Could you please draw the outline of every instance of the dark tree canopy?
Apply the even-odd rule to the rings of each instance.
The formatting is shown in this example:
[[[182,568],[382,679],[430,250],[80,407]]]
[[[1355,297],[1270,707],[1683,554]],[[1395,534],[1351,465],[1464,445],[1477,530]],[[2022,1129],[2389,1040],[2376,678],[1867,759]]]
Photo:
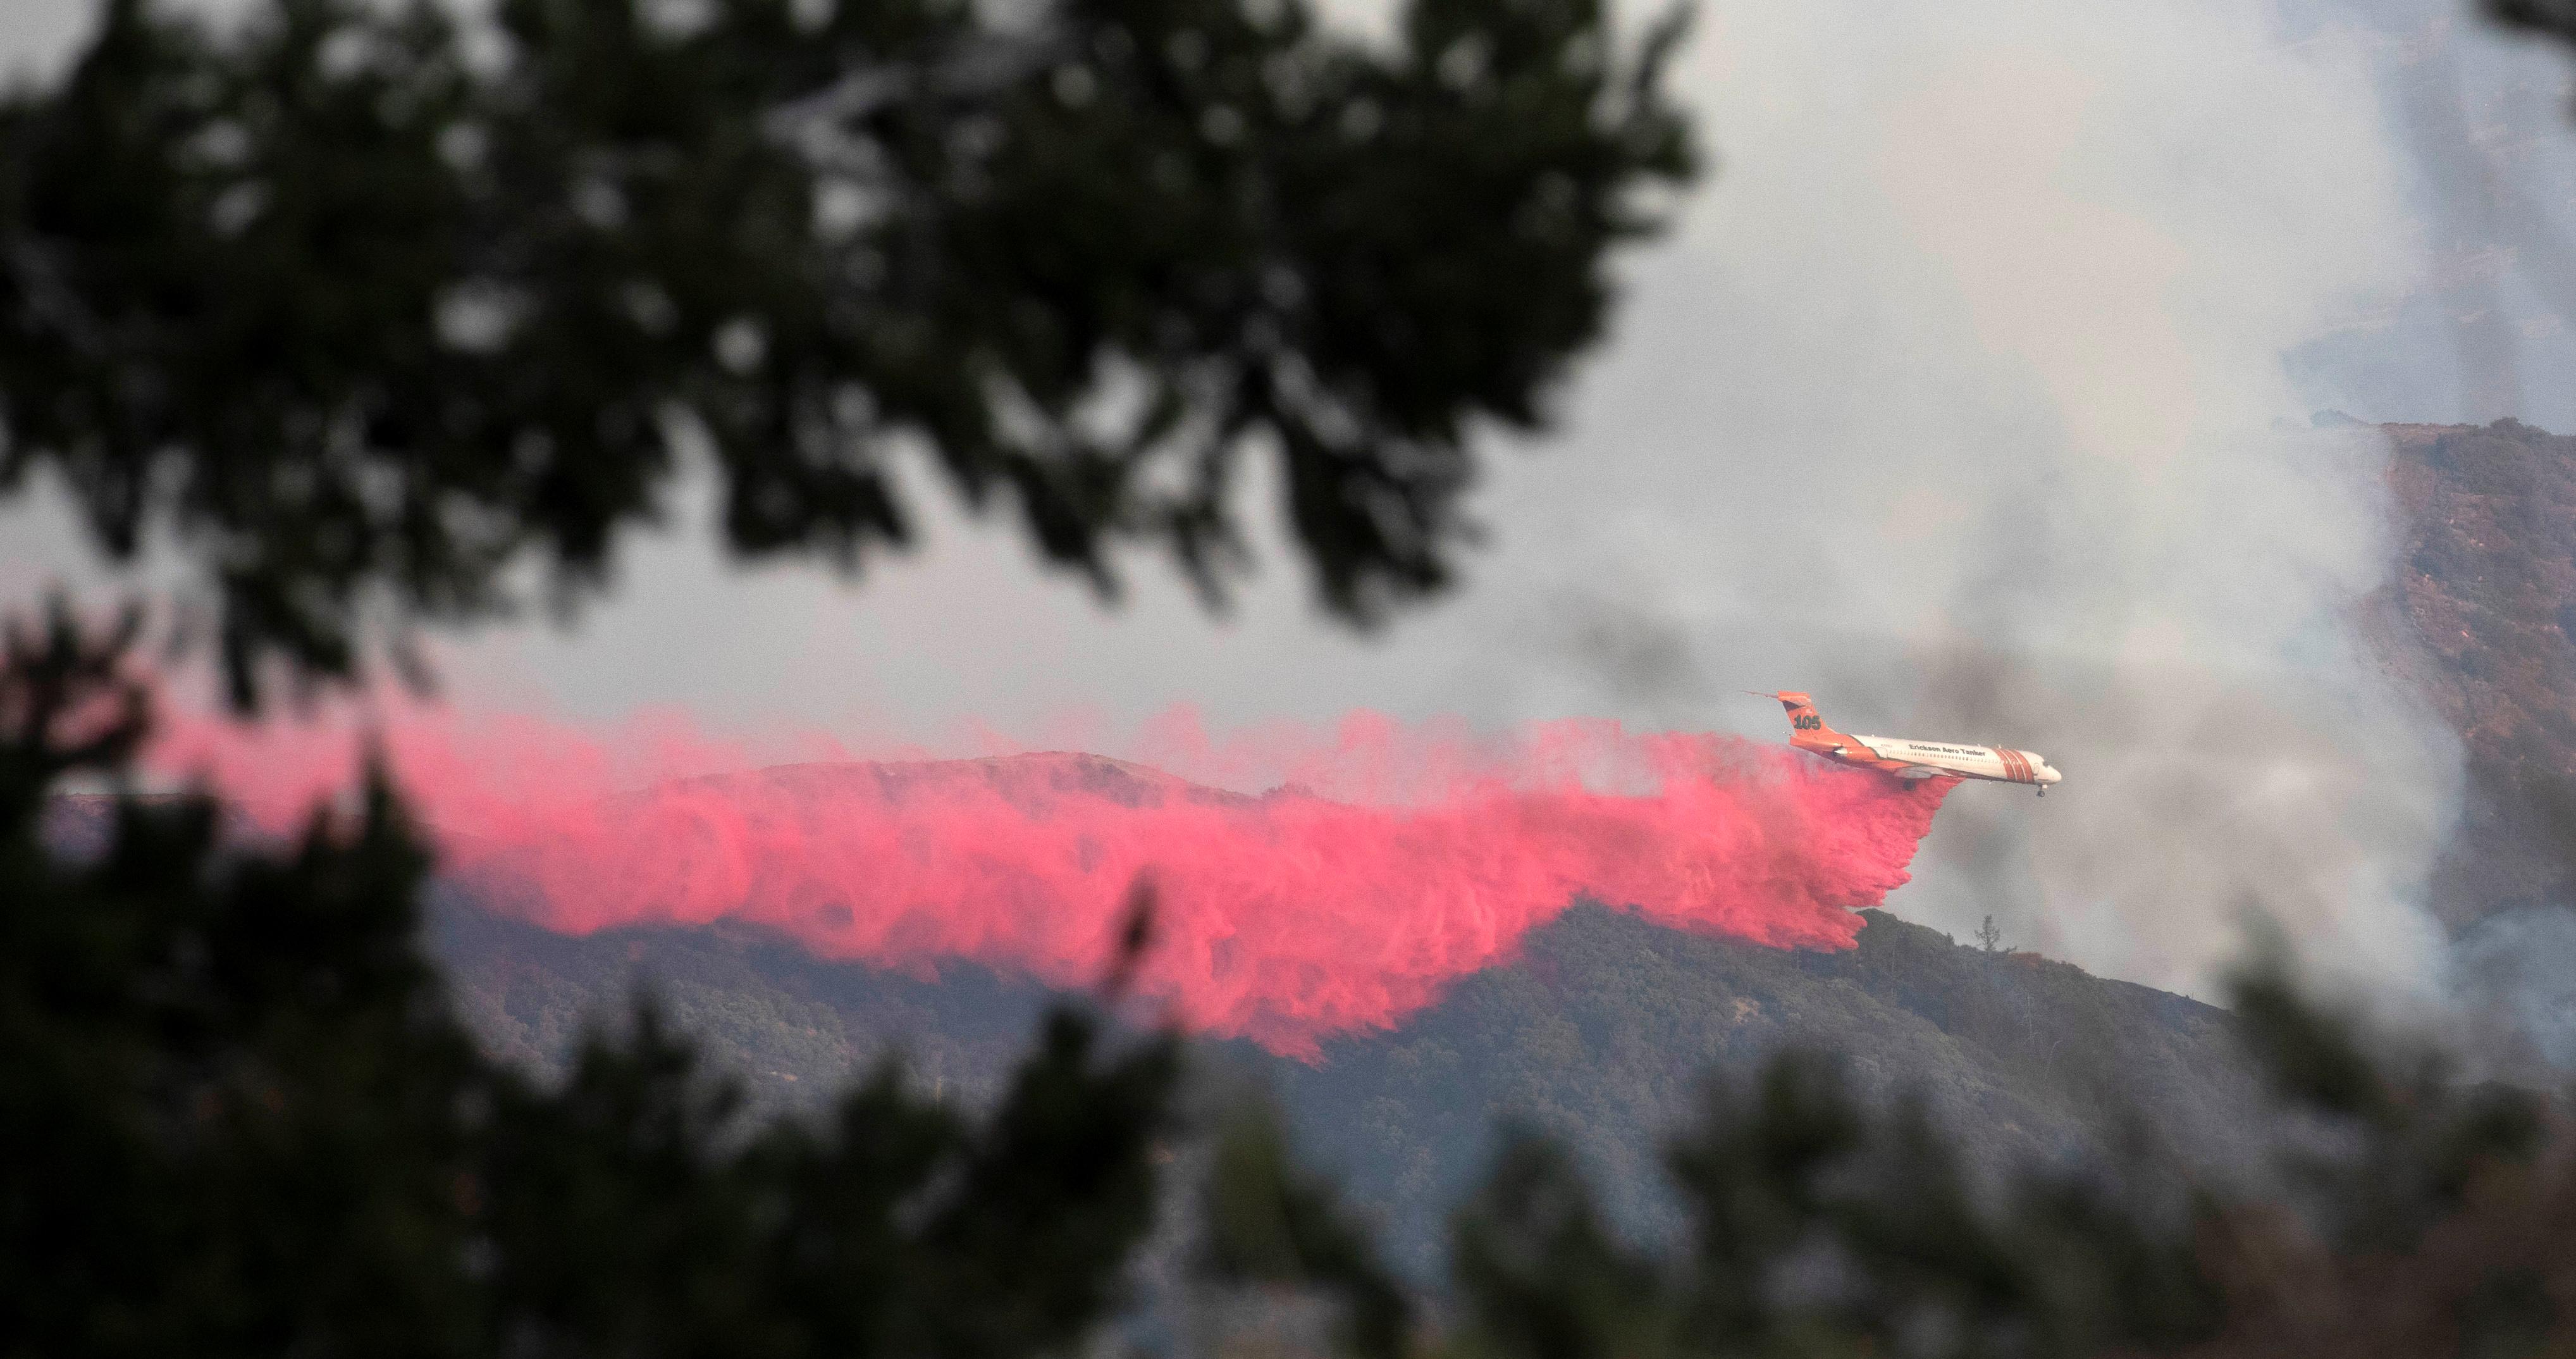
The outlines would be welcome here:
[[[977,1359],[1072,1353],[1128,1296],[1130,1262],[1155,1221],[1161,1143],[1176,1129],[1177,1040],[1153,1035],[1107,1044],[1094,1021],[1061,1010],[1045,1025],[997,1106],[972,1117],[924,1095],[890,1066],[846,1091],[827,1122],[762,1124],[647,1010],[622,1035],[594,1035],[563,1082],[543,1087],[475,1050],[417,941],[418,895],[430,859],[381,783],[349,815],[319,816],[297,844],[247,847],[222,833],[216,805],[196,799],[114,802],[76,855],[42,835],[46,789],[64,774],[113,772],[143,730],[140,692],[122,678],[122,642],[94,643],[61,622],[48,635],[11,626],[0,681],[0,1134],[12,1167],[0,1188],[0,1355],[742,1356],[891,1355]]]
[[[353,674],[373,633],[506,608],[505,564],[542,560],[568,599],[605,581],[618,528],[653,516],[684,449],[705,448],[721,472],[726,540],[741,553],[818,552],[850,569],[908,532],[891,465],[924,456],[974,505],[1007,500],[1044,556],[1110,584],[1108,545],[1160,544],[1210,593],[1242,562],[1229,488],[1247,452],[1276,458],[1290,525],[1330,606],[1361,621],[1449,579],[1476,428],[1539,426],[1550,387],[1604,326],[1609,248],[1655,227],[1642,192],[1690,174],[1688,130],[1659,85],[1675,23],[1622,57],[1598,0],[1416,0],[1385,50],[1319,27],[1302,0],[1055,0],[1008,19],[961,0],[501,0],[490,28],[462,28],[442,5],[266,0],[244,25],[215,32],[146,0],[111,0],[95,42],[61,83],[0,103],[0,489],[58,470],[113,558],[163,536],[203,570],[237,697],[273,659],[314,675]]]
[[[2490,17],[2507,26],[2528,29],[2576,44],[2576,0],[2484,0],[2484,6]]]

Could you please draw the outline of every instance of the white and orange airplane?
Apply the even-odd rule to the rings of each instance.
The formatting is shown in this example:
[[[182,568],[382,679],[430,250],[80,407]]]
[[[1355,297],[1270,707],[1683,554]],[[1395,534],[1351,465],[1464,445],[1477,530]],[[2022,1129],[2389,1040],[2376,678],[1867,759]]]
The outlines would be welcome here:
[[[2062,774],[2035,752],[1992,747],[1843,734],[1826,725],[1805,692],[1751,693],[1781,702],[1792,724],[1792,746],[1847,764],[1872,769],[1907,780],[1943,777],[2035,784],[2043,797],[2047,786],[2061,782]]]

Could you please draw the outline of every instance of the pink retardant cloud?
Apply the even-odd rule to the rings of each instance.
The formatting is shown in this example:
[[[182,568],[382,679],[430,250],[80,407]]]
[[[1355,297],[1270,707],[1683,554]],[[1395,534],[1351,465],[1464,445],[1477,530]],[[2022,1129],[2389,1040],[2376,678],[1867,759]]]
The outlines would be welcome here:
[[[374,739],[443,851],[442,869],[494,908],[576,935],[632,924],[759,923],[821,955],[910,968],[963,958],[1071,986],[1095,980],[1114,948],[1132,883],[1147,875],[1158,889],[1157,942],[1135,985],[1188,1027],[1310,1057],[1325,1036],[1392,1027],[1462,976],[1513,958],[1525,936],[1585,898],[1672,926],[1785,948],[1848,948],[1867,908],[1899,885],[1950,784],[1908,785],[1729,736],[1629,732],[1606,722],[1541,723],[1498,737],[1359,714],[1324,732],[1286,725],[1213,738],[1186,712],[1152,722],[1133,744],[1167,769],[1076,753],[1025,753],[962,760],[858,759],[822,737],[720,742],[673,716],[597,733],[537,718],[410,713],[379,723]],[[155,747],[155,764],[212,778],[263,827],[288,829],[317,797],[347,788],[357,748],[345,727],[260,731],[182,718]]]

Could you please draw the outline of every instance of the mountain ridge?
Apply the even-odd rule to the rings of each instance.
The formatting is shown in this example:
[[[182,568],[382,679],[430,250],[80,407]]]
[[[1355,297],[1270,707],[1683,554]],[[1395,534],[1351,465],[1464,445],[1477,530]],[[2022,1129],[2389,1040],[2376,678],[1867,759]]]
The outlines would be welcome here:
[[[1876,1100],[1919,1094],[1986,1168],[2038,1159],[2064,1161],[2150,1133],[2193,1164],[2222,1165],[2249,1150],[2257,1096],[2235,1053],[2232,1019],[2213,1007],[2027,954],[1984,952],[1874,910],[1850,951],[1800,952],[1671,929],[1592,902],[1533,932],[1511,963],[1469,975],[1395,1030],[1331,1038],[1311,1065],[1235,1040],[1197,1043],[1210,1079],[1265,1087],[1277,1097],[1305,1154],[1339,1174],[1356,1201],[1377,1205],[1398,1257],[1429,1269],[1448,1206],[1482,1166],[1499,1125],[1533,1125],[1565,1138],[1593,1168],[1611,1210],[1633,1225],[1658,1224],[1655,1166],[1664,1136],[1687,1120],[1708,1084],[1745,1081],[1774,1055],[1794,1049],[1846,1053],[1855,1086]],[[429,932],[460,1010],[488,1048],[543,1073],[556,1071],[581,1031],[648,990],[664,1013],[701,1042],[713,1067],[741,1079],[755,1107],[786,1114],[814,1110],[851,1075],[900,1050],[914,1079],[942,1096],[975,1103],[994,1093],[1042,1008],[1062,997],[1033,982],[965,961],[914,972],[815,959],[785,937],[751,926],[631,926],[582,937],[556,935],[492,912],[450,889],[436,901]]]

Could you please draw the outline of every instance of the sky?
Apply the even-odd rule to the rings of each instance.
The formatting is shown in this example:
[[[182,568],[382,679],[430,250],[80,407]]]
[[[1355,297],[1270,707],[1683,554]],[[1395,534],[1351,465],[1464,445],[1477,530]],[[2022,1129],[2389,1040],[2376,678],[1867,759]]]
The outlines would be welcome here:
[[[2242,945],[2246,902],[2261,901],[2322,973],[2401,998],[2438,988],[2440,939],[2419,907],[2424,869],[2457,803],[2458,755],[2438,722],[2388,685],[2349,622],[2389,565],[2375,438],[2311,428],[2326,409],[2372,421],[2521,419],[2576,429],[2567,329],[2576,259],[2546,208],[2576,182],[2563,59],[2476,26],[2465,0],[2149,0],[2113,8],[1996,0],[1740,0],[1706,7],[1677,75],[1713,164],[1665,240],[1627,256],[1612,337],[1557,397],[1552,431],[1529,441],[1491,439],[1474,509],[1487,534],[1454,594],[1365,636],[1322,617],[1268,522],[1269,486],[1249,479],[1261,573],[1213,615],[1157,561],[1132,561],[1117,605],[1040,569],[1007,526],[965,520],[926,477],[921,549],[852,581],[806,565],[742,570],[711,549],[703,483],[675,496],[666,529],[628,542],[615,596],[561,625],[540,615],[439,643],[443,691],[454,704],[599,722],[674,707],[719,730],[825,729],[855,743],[1120,747],[1148,717],[1186,705],[1217,729],[1364,710],[1495,727],[1563,716],[1781,737],[1779,710],[1739,690],[1806,688],[1842,729],[2003,743],[2046,752],[2069,781],[2047,800],[1975,785],[1955,794],[1891,910],[1965,938],[1991,912],[2009,939],[2107,974],[2208,995]],[[16,604],[62,578],[101,588],[74,529],[42,497],[0,512],[0,598]],[[14,0],[0,8],[0,66],[41,79],[86,23],[80,0]],[[1341,0],[1343,22],[1383,26],[1382,6]]]

